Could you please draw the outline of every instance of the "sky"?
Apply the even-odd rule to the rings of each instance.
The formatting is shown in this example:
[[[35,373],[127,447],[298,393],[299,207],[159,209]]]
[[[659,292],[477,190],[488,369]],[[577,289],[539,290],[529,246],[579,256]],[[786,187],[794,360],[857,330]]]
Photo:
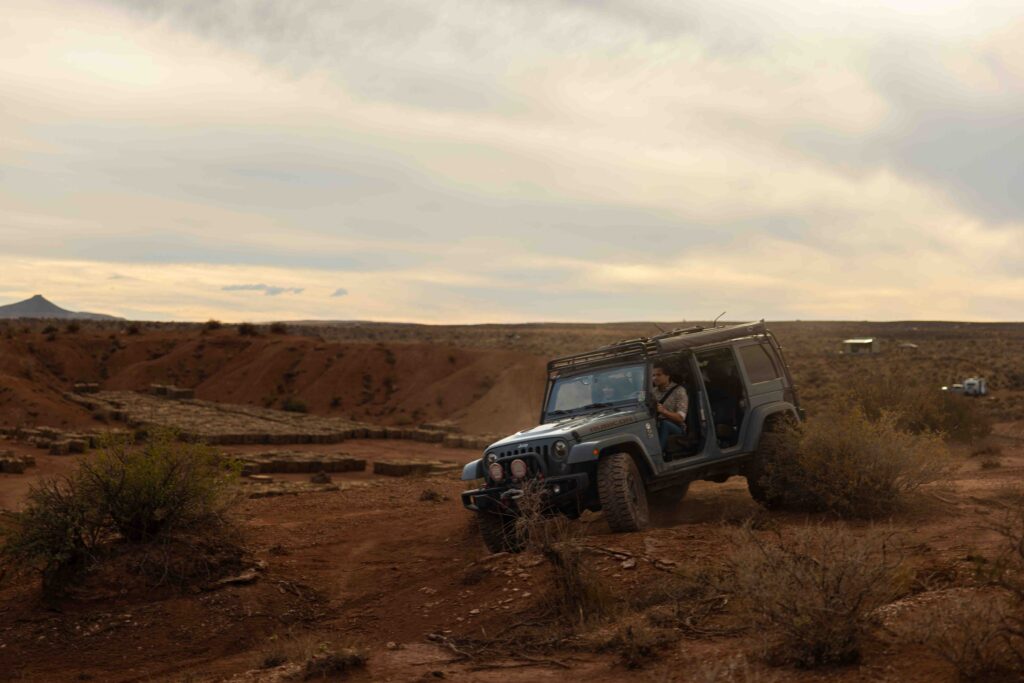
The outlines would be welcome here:
[[[1019,2],[793,0],[373,0],[0,0],[0,305],[41,293],[64,307],[148,320],[369,320],[450,323],[549,321],[707,320],[725,311],[727,319],[1024,320],[1024,6]]]

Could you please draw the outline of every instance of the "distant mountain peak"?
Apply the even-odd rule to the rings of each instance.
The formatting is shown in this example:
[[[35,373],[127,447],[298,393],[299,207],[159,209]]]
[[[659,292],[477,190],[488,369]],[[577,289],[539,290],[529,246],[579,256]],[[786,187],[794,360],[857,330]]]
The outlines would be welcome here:
[[[116,320],[121,319],[114,316],[104,314],[84,312],[75,312],[62,308],[50,301],[39,293],[25,300],[0,307],[0,319],[23,318],[85,319],[90,320]]]

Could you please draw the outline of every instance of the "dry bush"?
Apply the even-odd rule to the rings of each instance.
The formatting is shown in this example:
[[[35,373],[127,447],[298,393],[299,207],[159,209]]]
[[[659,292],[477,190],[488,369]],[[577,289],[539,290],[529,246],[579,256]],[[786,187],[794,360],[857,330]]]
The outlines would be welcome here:
[[[552,584],[549,589],[549,604],[553,605],[561,617],[582,623],[608,615],[612,611],[613,596],[587,560],[581,536],[581,526],[573,523],[560,514],[550,514],[545,501],[543,488],[532,482],[525,485],[523,495],[517,500],[519,512],[515,522],[515,532],[518,544],[526,550],[540,554],[550,565],[552,572]]]
[[[891,601],[903,591],[901,584],[902,553],[895,549],[891,535],[875,533],[861,538],[840,527],[820,525],[797,529],[787,537],[765,537],[749,530],[737,531],[737,546],[729,561],[733,581],[732,592],[759,625],[768,629],[771,658],[805,667],[853,663],[859,659],[863,642],[875,624],[874,610]]]
[[[938,654],[952,663],[963,680],[978,681],[1020,681],[1024,675],[1024,500],[1018,492],[1007,492],[1004,515],[991,526],[1001,539],[999,552],[993,560],[981,564],[979,576],[990,592],[981,593],[969,602],[965,601],[939,613],[926,633],[925,642]]]
[[[948,450],[938,434],[927,432],[912,434],[901,429],[895,416],[887,413],[872,422],[858,409],[818,417],[805,423],[789,426],[765,443],[765,473],[763,481],[771,498],[793,508],[827,512],[843,517],[869,517],[891,513],[898,507],[904,495],[926,484],[945,478],[952,465]]]
[[[961,680],[991,683],[1021,681],[1020,638],[1008,637],[1005,627],[1010,615],[1011,606],[1005,593],[974,594],[942,604],[942,608],[926,615],[926,620],[917,619],[905,626],[914,629],[908,640],[922,642],[937,655],[954,666]]]
[[[968,442],[991,434],[991,421],[982,411],[978,401],[972,398],[942,391],[930,377],[914,374],[905,369],[889,368],[873,372],[860,373],[851,377],[847,388],[849,403],[862,409],[870,419],[878,419],[887,414],[895,414],[898,427],[916,433],[940,432],[955,440]]]

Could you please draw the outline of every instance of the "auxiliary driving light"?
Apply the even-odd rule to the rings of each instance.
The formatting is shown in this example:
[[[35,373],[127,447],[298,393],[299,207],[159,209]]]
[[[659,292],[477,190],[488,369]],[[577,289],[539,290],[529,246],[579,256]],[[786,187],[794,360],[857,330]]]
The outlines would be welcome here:
[[[528,470],[526,462],[521,459],[516,459],[511,462],[510,467],[511,474],[514,479],[521,479],[525,477]]]
[[[504,472],[500,463],[492,462],[488,467],[488,471],[491,479],[496,482],[500,482],[504,477]]]
[[[564,459],[568,452],[568,445],[564,440],[559,440],[554,442],[553,447],[553,453],[556,457],[560,459]]]

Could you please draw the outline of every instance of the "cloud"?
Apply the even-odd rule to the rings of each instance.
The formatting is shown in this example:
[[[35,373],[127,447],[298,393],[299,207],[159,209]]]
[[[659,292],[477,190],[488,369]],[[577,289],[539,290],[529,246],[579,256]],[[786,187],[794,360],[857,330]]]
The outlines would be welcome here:
[[[301,294],[305,288],[295,287],[286,287],[272,286],[264,284],[241,284],[239,285],[229,285],[221,287],[221,291],[261,291],[267,296],[277,296],[284,293]]]
[[[346,316],[418,321],[584,320],[683,317],[797,317],[1021,319],[1020,265],[1024,260],[1024,193],[1018,192],[1024,128],[1024,38],[1019,8],[946,0],[896,12],[878,3],[696,0],[452,2],[382,0],[374,3],[95,0],[88,2],[9,3],[0,39],[0,268],[11,291],[67,296],[90,292],[88,309],[146,311],[163,318],[288,319],[332,316],[344,280]],[[93,286],[113,273],[140,279]],[[306,290],[332,296],[280,296]]]
[[[331,295],[331,297],[340,297],[347,296],[349,292],[344,288],[337,288]]]

